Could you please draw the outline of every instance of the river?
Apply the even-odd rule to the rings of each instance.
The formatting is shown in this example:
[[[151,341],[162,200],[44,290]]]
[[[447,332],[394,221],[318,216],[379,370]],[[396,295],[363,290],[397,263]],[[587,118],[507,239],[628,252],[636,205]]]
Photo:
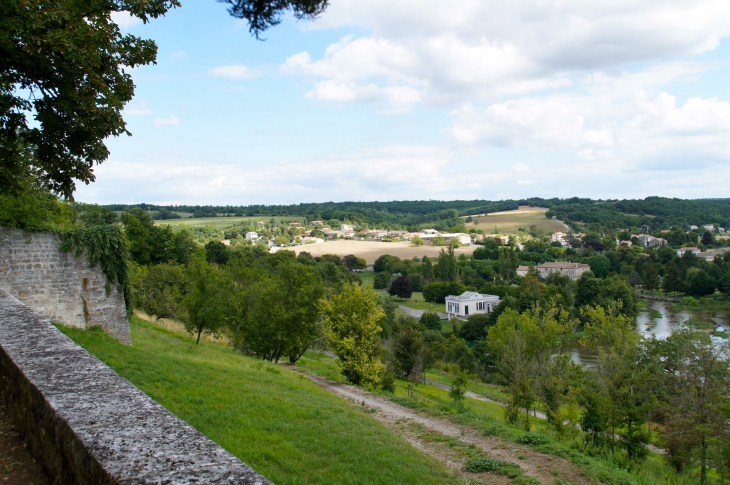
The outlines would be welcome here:
[[[661,339],[666,338],[690,319],[714,323],[716,330],[728,333],[730,318],[730,312],[717,310],[675,310],[671,308],[672,302],[652,300],[645,300],[648,305],[645,309],[649,311],[641,311],[636,319],[636,329],[639,334],[648,338],[655,337]],[[590,366],[596,362],[596,355],[593,351],[584,348],[576,341],[572,341],[569,350],[573,361],[580,365]],[[718,336],[712,338],[721,340]]]

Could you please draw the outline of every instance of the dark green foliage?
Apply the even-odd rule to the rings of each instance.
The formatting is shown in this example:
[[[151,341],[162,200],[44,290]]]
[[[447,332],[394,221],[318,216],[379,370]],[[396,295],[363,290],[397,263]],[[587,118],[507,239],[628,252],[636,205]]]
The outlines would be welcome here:
[[[228,11],[233,17],[248,20],[250,32],[258,38],[261,33],[271,27],[277,25],[281,22],[281,16],[289,10],[296,19],[313,19],[323,12],[328,4],[328,0],[278,0],[274,1],[246,0],[218,0],[219,2],[230,5]]]
[[[402,376],[409,376],[418,365],[420,364],[422,373],[424,369],[425,353],[426,349],[419,330],[410,325],[404,325],[395,336],[395,341],[393,345],[394,356],[397,368]]]
[[[190,292],[184,266],[179,265],[161,264],[152,266],[148,268],[131,263],[132,267],[131,275],[133,300],[135,308],[139,308],[148,314],[160,318],[169,318],[184,321],[186,317],[184,309],[181,304],[183,296]]]
[[[475,314],[470,316],[467,320],[459,329],[458,336],[468,341],[481,340],[486,336],[486,329],[489,324],[490,319],[488,314]]]
[[[699,270],[689,275],[687,283],[688,283],[688,293],[693,296],[704,296],[714,294],[716,286],[716,281],[703,270]]]
[[[426,286],[423,291],[424,300],[427,301],[437,303],[445,303],[445,297],[452,295],[460,295],[465,291],[469,290],[472,291],[477,291],[474,289],[455,282],[451,283],[435,282]]]
[[[116,213],[107,208],[93,204],[79,204],[79,208],[83,211],[82,212],[79,218],[83,221],[86,226],[109,224],[113,224],[119,221],[119,218]]]
[[[181,264],[187,263],[195,250],[195,244],[185,230],[174,232],[171,226],[155,226],[149,213],[139,208],[134,208],[121,214],[121,220],[124,225],[124,230],[129,246],[130,259],[139,265],[145,265],[174,262]]]
[[[423,283],[424,279],[422,275],[417,273],[415,274],[409,274],[408,277],[411,287],[413,292],[422,292],[424,287]]]
[[[377,272],[382,272],[386,270],[386,265],[391,258],[393,258],[394,257],[389,255],[385,254],[377,258],[373,266],[374,271]]]
[[[436,312],[430,311],[425,311],[420,318],[420,322],[423,327],[427,329],[441,332],[441,317]]]
[[[22,191],[16,192],[0,190],[0,226],[29,230],[52,230],[64,225],[70,218],[71,207],[59,202],[57,198],[29,180],[24,180],[17,183],[22,184]]]
[[[395,375],[391,372],[385,372],[380,381],[380,386],[382,390],[387,392],[394,393],[395,391]]]
[[[59,232],[63,242],[61,250],[66,252],[73,251],[78,255],[85,251],[89,260],[92,265],[100,264],[102,270],[111,282],[120,284],[124,297],[127,312],[131,315],[133,305],[131,296],[127,247],[124,235],[120,227],[116,225],[98,225],[89,227]]]
[[[228,261],[229,257],[229,250],[226,245],[219,241],[210,241],[205,245],[206,255],[206,259],[209,263],[213,263],[221,265],[225,265]]]
[[[603,278],[607,277],[610,271],[611,267],[610,262],[606,256],[598,254],[593,256],[588,259],[588,263],[590,266],[592,271],[597,278]]]
[[[6,1],[0,3],[0,98],[0,157],[4,161],[0,170],[0,191],[19,190],[29,169],[25,161],[26,152],[32,148],[35,172],[52,191],[71,197],[75,187],[74,179],[87,183],[94,181],[92,166],[105,160],[109,153],[104,143],[105,138],[128,133],[120,111],[132,98],[135,88],[127,69],[155,62],[157,51],[156,43],[130,35],[122,35],[117,25],[111,21],[110,12],[126,10],[145,21],[164,15],[167,10],[180,4],[176,0],[126,1],[50,2],[31,0],[26,2]],[[29,121],[27,113],[33,111],[37,123]]]
[[[391,274],[383,271],[376,274],[374,280],[373,285],[374,289],[383,289],[387,288],[391,278]]]
[[[466,374],[462,372],[458,372],[452,381],[449,391],[449,396],[452,400],[456,409],[460,411],[463,410],[464,404],[464,397],[466,392],[466,388],[468,381]]]
[[[424,285],[426,285],[434,280],[433,266],[428,256],[424,256],[422,260],[422,267],[421,271],[423,276]]]
[[[708,231],[706,231],[702,236],[700,240],[700,243],[704,245],[710,245],[714,244],[714,240],[712,234]]]

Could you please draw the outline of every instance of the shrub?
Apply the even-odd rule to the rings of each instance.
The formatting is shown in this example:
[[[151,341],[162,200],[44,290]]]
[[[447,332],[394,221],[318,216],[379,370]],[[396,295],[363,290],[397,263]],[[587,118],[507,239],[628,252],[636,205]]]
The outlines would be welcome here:
[[[373,285],[374,289],[383,289],[387,288],[391,278],[391,274],[384,271],[376,274],[375,276]]]
[[[465,464],[466,470],[473,473],[488,472],[506,476],[510,478],[515,478],[521,475],[522,471],[519,465],[499,460],[485,456],[480,456],[480,457],[467,460]]]
[[[381,383],[380,384],[383,391],[390,392],[395,392],[395,375],[391,372],[385,372],[381,379]]]
[[[427,311],[422,314],[420,318],[420,322],[426,329],[431,330],[440,331],[442,325],[440,316],[435,312],[431,311]]]
[[[540,433],[531,432],[526,434],[518,440],[521,443],[529,445],[541,445],[546,444],[551,441],[550,437],[544,434]]]

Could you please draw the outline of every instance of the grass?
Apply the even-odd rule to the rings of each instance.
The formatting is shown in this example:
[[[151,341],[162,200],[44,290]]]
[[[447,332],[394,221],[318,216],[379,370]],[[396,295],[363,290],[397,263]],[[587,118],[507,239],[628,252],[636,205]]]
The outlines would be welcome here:
[[[396,297],[391,298],[384,289],[373,290],[373,291],[394,303],[418,310],[445,312],[445,304],[438,304],[431,302],[427,302],[424,300],[422,292],[413,292],[411,298],[402,300],[400,298]],[[371,271],[359,273],[359,275],[363,288],[368,288],[373,289],[374,278],[376,273]]]
[[[363,411],[324,391],[301,375],[287,368],[244,356],[221,344],[203,342],[197,347],[192,339],[133,317],[131,323],[133,346],[126,346],[100,332],[92,332],[66,327],[61,330],[169,410],[279,485],[351,483],[356,484],[458,484],[458,479],[429,457],[422,454]],[[304,363],[324,369],[331,367],[310,353]]]
[[[246,217],[218,217],[196,218],[187,218],[177,219],[159,220],[155,221],[155,225],[177,225],[184,224],[195,227],[208,225],[221,229],[227,228],[238,223],[251,221],[254,225],[257,221],[263,221],[268,223],[271,219],[271,216],[256,216]],[[295,221],[302,222],[304,217],[291,216],[273,217],[278,224],[282,221],[292,222]]]
[[[473,379],[468,381],[467,390],[475,394],[495,401],[507,403],[509,401],[509,397],[501,387],[495,385],[487,384]],[[432,381],[442,384],[450,386],[453,380],[453,376],[442,370],[437,369],[433,369],[426,372],[426,378]]]

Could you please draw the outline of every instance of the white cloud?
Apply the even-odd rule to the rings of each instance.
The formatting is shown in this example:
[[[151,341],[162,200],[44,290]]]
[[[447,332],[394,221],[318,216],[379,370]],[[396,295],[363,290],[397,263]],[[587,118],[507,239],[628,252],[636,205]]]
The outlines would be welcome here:
[[[119,26],[121,30],[127,30],[136,25],[142,23],[142,20],[136,17],[132,16],[130,12],[124,11],[117,11],[111,13],[111,20]]]
[[[290,56],[282,67],[284,73],[305,75],[314,82],[349,83],[350,89],[373,85],[378,87],[405,86],[419,92],[418,100],[431,103],[457,103],[497,100],[500,96],[521,95],[570,86],[587,73],[597,73],[630,63],[700,54],[715,49],[722,38],[730,36],[730,3],[711,0],[645,0],[640,2],[628,0],[518,0],[511,2],[485,2],[481,0],[462,0],[457,4],[444,0],[342,0],[332,4],[319,20],[307,25],[308,29],[363,27],[373,33],[359,37],[349,35],[328,46],[321,60],[312,60],[312,53],[306,51]],[[362,97],[352,96],[351,102],[363,101]]]
[[[152,111],[149,108],[146,100],[140,99],[139,101],[131,103],[124,108],[123,113],[124,115],[141,116],[147,116],[152,115]]]
[[[167,118],[155,118],[153,122],[158,126],[176,126],[182,124],[181,120],[175,115],[171,115]]]
[[[256,70],[251,69],[244,65],[238,64],[230,65],[215,67],[210,69],[209,74],[213,76],[235,79],[253,79],[260,76],[260,72]]]
[[[522,173],[527,172],[530,170],[529,167],[522,163],[518,163],[513,166],[514,171]]]

